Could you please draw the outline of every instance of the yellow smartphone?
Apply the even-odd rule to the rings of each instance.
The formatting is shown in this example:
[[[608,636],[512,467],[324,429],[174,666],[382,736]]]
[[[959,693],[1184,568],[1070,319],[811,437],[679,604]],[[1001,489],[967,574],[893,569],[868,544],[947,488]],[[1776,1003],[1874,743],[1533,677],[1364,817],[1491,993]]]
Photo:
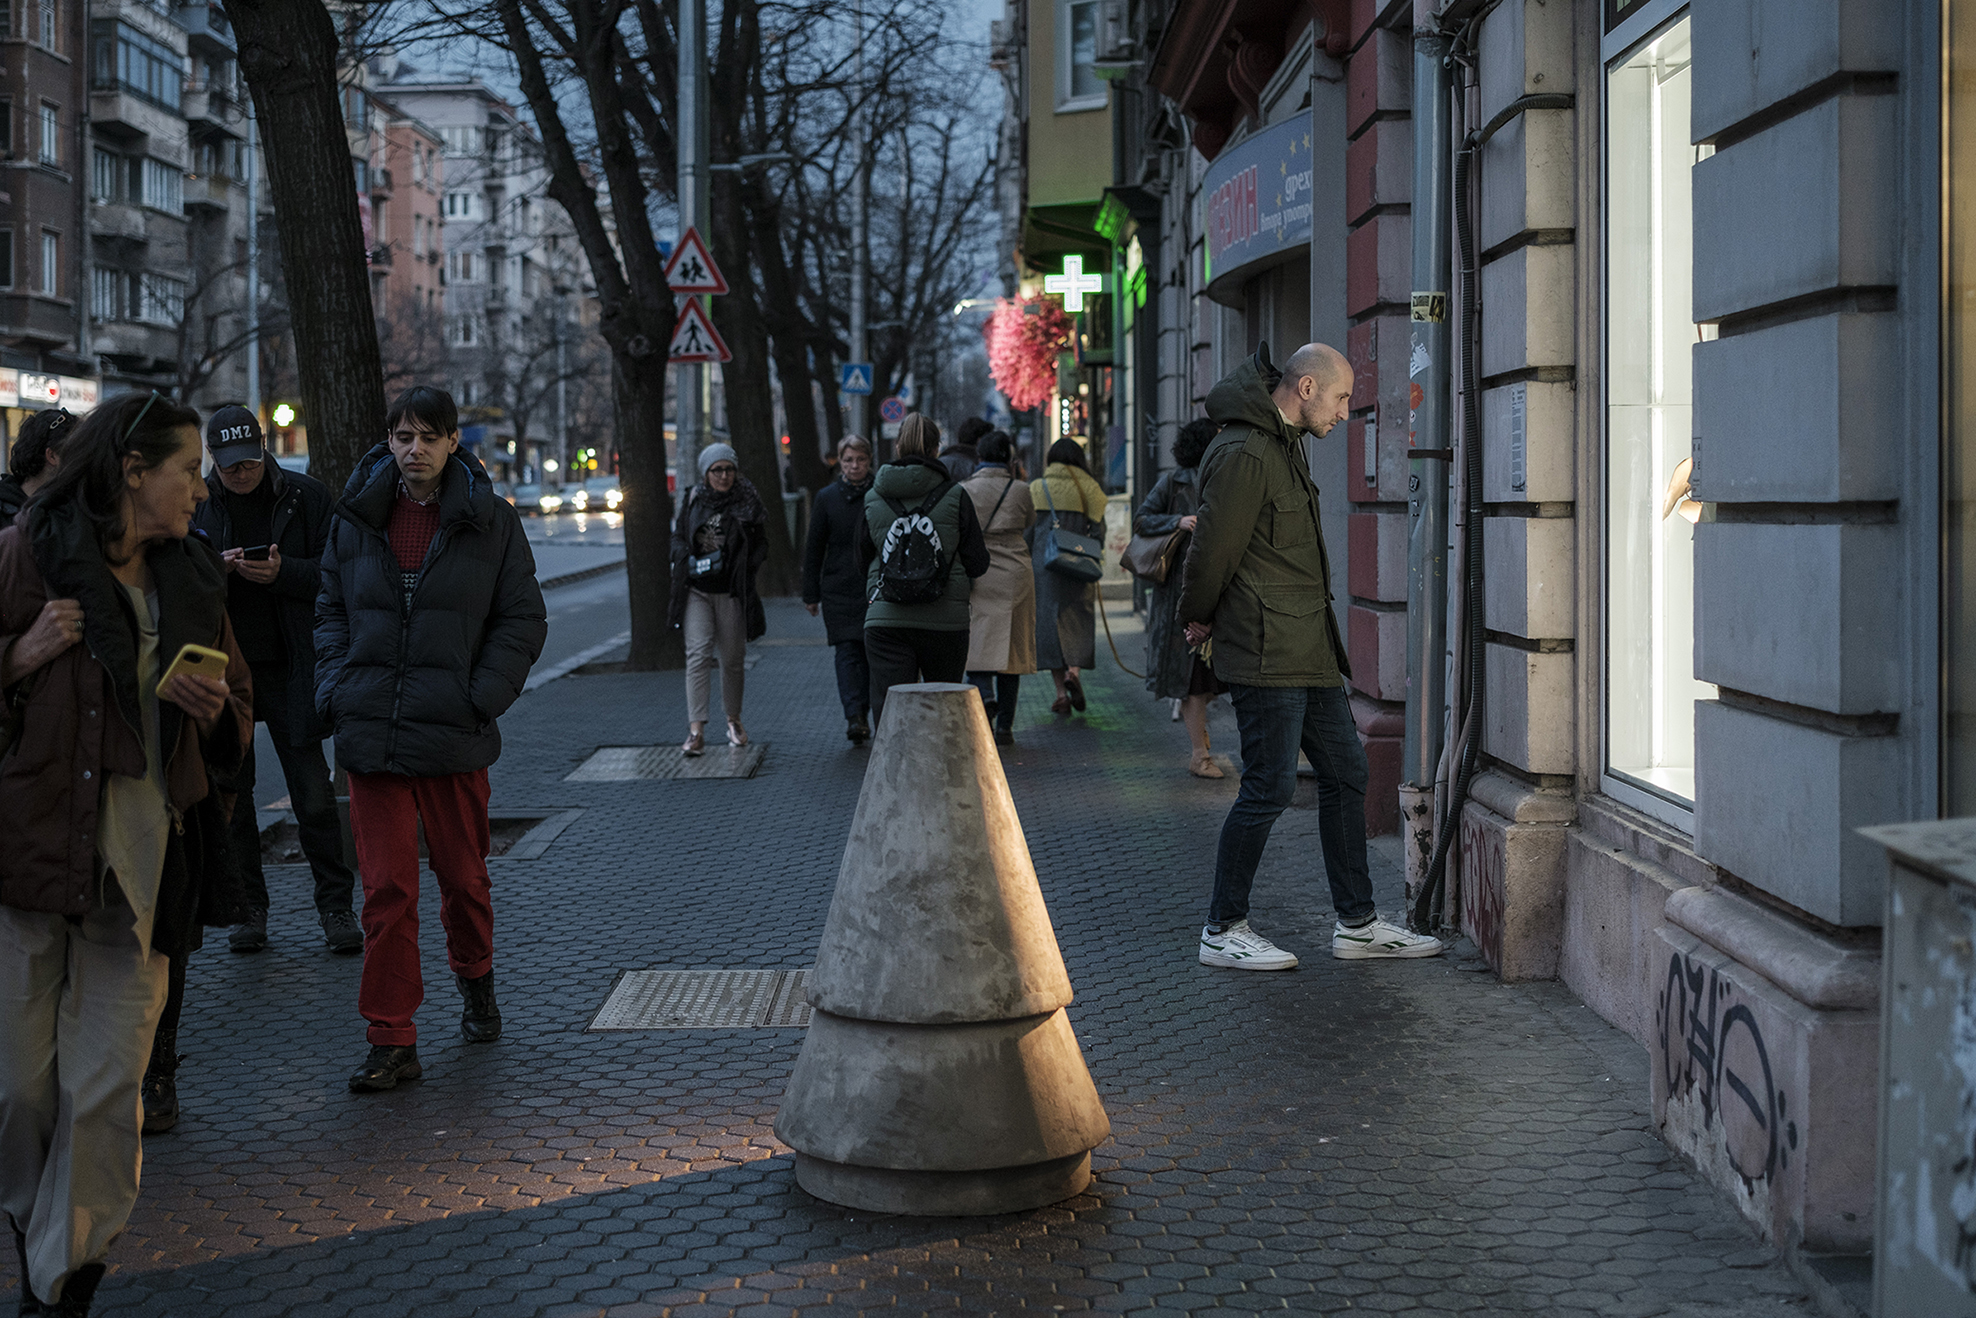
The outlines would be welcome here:
[[[230,661],[226,653],[215,649],[194,644],[185,644],[158,683],[157,694],[162,699],[164,686],[176,675],[185,673],[223,680]]]

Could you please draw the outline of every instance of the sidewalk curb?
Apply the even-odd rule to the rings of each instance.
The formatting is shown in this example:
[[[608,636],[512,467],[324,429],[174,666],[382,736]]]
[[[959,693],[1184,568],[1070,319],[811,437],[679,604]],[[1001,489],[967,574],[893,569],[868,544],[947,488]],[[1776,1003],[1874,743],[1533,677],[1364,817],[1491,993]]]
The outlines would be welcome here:
[[[551,590],[589,580],[616,571],[625,570],[627,560],[621,559],[612,562],[539,581],[539,588],[545,592]]]

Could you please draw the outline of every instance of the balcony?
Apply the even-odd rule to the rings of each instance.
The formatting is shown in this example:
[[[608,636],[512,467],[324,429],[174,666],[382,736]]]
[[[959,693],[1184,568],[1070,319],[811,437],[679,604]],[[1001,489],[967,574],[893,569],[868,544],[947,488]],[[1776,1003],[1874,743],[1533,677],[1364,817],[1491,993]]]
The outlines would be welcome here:
[[[370,190],[373,195],[389,195],[393,189],[393,177],[392,172],[388,167],[378,166],[373,168],[369,171],[370,181]]]
[[[216,129],[236,137],[244,137],[246,122],[245,106],[232,93],[230,88],[207,83],[187,81],[181,96],[181,110],[190,127]]]
[[[92,236],[99,242],[128,243],[142,243],[148,240],[146,217],[139,208],[127,205],[97,202],[90,207],[90,227]]]
[[[192,3],[181,6],[176,15],[177,20],[186,30],[193,53],[232,57],[235,52],[235,41],[230,22],[219,3]]]
[[[98,85],[92,89],[90,100],[91,125],[94,130],[121,143],[154,136],[167,140],[184,133],[182,120],[174,110],[164,109],[149,99],[120,84],[108,86]]]
[[[389,270],[393,264],[393,251],[390,244],[379,244],[372,249],[370,255],[370,266],[376,270]]]
[[[213,211],[224,212],[233,205],[235,186],[230,179],[217,175],[187,175],[183,184],[183,199],[186,212]]]

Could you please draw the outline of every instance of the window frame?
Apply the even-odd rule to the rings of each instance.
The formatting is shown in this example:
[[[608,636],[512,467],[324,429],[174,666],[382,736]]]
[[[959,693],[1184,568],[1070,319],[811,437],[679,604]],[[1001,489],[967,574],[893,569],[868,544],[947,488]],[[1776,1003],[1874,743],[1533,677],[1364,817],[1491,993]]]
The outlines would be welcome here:
[[[1057,113],[1077,113],[1107,108],[1109,101],[1109,89],[1100,78],[1098,92],[1079,95],[1074,92],[1074,63],[1072,39],[1074,25],[1073,10],[1087,6],[1092,12],[1093,21],[1094,59],[1097,53],[1098,29],[1102,22],[1102,0],[1055,0],[1055,87],[1054,108]]]
[[[43,99],[39,104],[37,141],[35,160],[40,165],[56,169],[61,169],[61,147],[60,105]]]
[[[45,227],[40,230],[41,244],[41,294],[51,298],[60,298],[60,271],[61,259],[59,231]]]

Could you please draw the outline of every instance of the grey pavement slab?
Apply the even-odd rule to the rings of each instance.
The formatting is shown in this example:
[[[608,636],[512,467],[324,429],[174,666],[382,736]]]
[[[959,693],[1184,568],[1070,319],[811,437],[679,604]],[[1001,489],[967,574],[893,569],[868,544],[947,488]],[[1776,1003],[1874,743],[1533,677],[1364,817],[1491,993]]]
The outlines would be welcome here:
[[[1333,961],[1315,817],[1297,808],[1281,821],[1256,886],[1256,926],[1305,958],[1294,973],[1258,974],[1201,968],[1193,955],[1219,823],[1237,786],[1188,776],[1184,732],[1105,657],[1085,717],[1052,718],[1048,676],[1027,683],[1006,769],[1077,996],[1069,1012],[1114,1125],[1089,1194],[1041,1211],[988,1219],[885,1219],[825,1205],[801,1192],[770,1126],[802,1034],[794,1029],[585,1031],[623,970],[710,967],[797,969],[812,963],[867,754],[844,741],[826,648],[765,646],[748,677],[747,725],[770,749],[752,779],[571,782],[568,775],[601,745],[667,744],[685,732],[680,674],[565,677],[529,694],[502,723],[508,751],[494,772],[494,803],[584,810],[536,860],[495,862],[496,964],[507,1036],[494,1046],[463,1046],[431,888],[425,894],[424,1080],[383,1095],[351,1096],[343,1081],[366,1051],[354,1001],[359,965],[321,949],[301,867],[274,868],[270,950],[231,956],[217,937],[191,961],[178,1130],[147,1142],[142,1196],[98,1298],[98,1314],[165,1316],[610,1315],[1279,1311],[1283,1312],[1795,1316],[1812,1310],[1800,1287],[1728,1206],[1651,1132],[1644,1055],[1558,985],[1498,985],[1473,956],[1388,964]],[[821,626],[778,601],[770,637],[807,639]],[[1397,912],[1399,877],[1381,855],[1374,873],[1383,909]],[[1140,641],[1114,618],[1129,663]]]

